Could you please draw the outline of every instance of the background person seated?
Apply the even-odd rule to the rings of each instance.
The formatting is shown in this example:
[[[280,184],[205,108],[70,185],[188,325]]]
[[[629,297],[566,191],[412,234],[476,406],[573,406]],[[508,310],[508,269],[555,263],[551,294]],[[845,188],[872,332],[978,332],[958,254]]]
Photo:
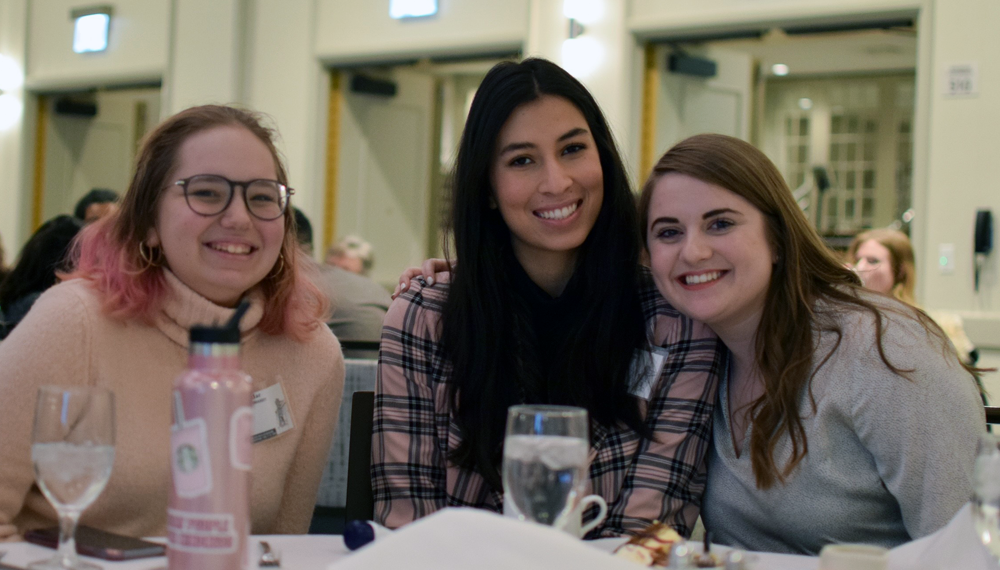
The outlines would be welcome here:
[[[90,191],[81,198],[77,203],[74,209],[74,216],[78,219],[88,224],[97,220],[104,216],[117,211],[118,207],[119,195],[114,191],[107,189],[95,188]]]
[[[326,265],[339,267],[350,272],[361,275],[368,275],[373,265],[373,249],[370,243],[355,235],[347,235],[328,249],[325,260]]]
[[[382,323],[391,301],[389,293],[374,281],[362,275],[346,270],[339,266],[320,266],[321,278],[320,287],[327,295],[333,307],[333,312],[328,324],[339,340],[379,342],[381,335]],[[313,250],[313,237],[311,224],[305,214],[296,208],[295,213],[298,242],[310,256]],[[345,350],[347,356],[378,356],[370,351],[358,352]]]
[[[0,307],[3,311],[0,321],[0,339],[5,339],[24,317],[41,294],[59,281],[57,273],[65,269],[64,264],[72,242],[83,226],[82,222],[68,215],[60,215],[46,222],[39,227],[25,245],[16,264],[7,277],[0,282]]]
[[[918,306],[915,299],[916,274],[914,253],[910,239],[902,232],[890,229],[874,229],[858,234],[852,241],[848,249],[849,260],[866,288],[889,295],[912,306]],[[978,351],[964,331],[963,322],[959,315],[944,311],[927,312],[933,318],[946,334],[965,364],[975,365],[978,359]]]

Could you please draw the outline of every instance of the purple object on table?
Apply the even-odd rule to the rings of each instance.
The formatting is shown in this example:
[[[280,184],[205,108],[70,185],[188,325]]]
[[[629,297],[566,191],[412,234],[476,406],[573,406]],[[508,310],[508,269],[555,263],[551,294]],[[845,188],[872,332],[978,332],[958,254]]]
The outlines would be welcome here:
[[[369,522],[360,520],[355,520],[347,523],[344,530],[343,537],[345,545],[349,550],[354,551],[374,541],[375,539],[375,530]]]

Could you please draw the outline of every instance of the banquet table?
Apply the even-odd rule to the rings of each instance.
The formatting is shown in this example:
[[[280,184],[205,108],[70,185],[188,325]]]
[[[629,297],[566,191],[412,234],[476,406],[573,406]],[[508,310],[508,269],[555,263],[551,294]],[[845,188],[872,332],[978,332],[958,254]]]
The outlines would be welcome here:
[[[258,542],[262,539],[268,541],[272,548],[281,552],[281,567],[290,570],[325,570],[332,563],[346,558],[352,554],[344,545],[340,535],[269,535],[252,537],[250,544],[251,567],[256,569],[256,561],[259,554]],[[750,553],[749,570],[816,570],[819,558],[768,553]],[[24,542],[0,543],[0,552],[7,552],[0,562],[0,569],[11,568],[22,569],[30,562],[51,557],[54,550]],[[116,562],[86,557],[80,558],[103,567],[108,570],[158,570],[166,567],[166,557],[156,557],[130,561]],[[611,553],[624,539],[603,539],[586,543],[597,549]],[[719,552],[724,553],[725,549],[719,546]]]

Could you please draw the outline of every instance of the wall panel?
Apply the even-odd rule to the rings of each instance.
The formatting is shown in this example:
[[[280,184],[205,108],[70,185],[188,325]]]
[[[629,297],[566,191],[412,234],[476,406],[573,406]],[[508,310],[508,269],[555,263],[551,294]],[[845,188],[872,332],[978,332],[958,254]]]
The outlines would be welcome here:
[[[108,50],[98,53],[75,54],[72,49],[74,23],[70,15],[72,9],[95,5],[91,0],[31,0],[29,6],[27,84],[32,89],[63,88],[104,84],[158,81],[167,67],[170,23],[170,0],[115,0],[109,3],[114,9],[111,25]]]

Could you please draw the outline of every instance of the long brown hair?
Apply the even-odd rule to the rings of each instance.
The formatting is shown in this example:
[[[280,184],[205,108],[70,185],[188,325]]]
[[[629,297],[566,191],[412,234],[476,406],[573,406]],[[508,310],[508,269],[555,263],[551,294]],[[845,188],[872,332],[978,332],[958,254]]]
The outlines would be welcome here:
[[[274,141],[277,132],[265,125],[263,116],[250,110],[220,105],[205,105],[184,110],[167,119],[146,136],[139,151],[133,176],[118,212],[89,225],[80,234],[73,254],[75,269],[67,278],[78,277],[89,278],[104,295],[104,310],[121,319],[138,318],[149,323],[160,307],[167,290],[161,262],[151,264],[140,249],[155,224],[161,195],[177,165],[178,154],[183,143],[193,135],[216,127],[233,126],[245,128],[265,145],[273,158],[278,181],[287,185],[287,174]],[[285,230],[279,259],[272,271],[259,283],[264,299],[264,312],[259,328],[269,334],[286,334],[303,341],[319,323],[329,304],[309,277],[311,267],[297,245],[293,208],[289,205],[284,215]],[[146,248],[146,257],[154,259],[163,257],[158,248]]]
[[[884,364],[895,373],[905,376],[908,371],[894,366],[886,357],[883,346],[883,317],[876,306],[859,297],[860,280],[825,244],[801,211],[779,171],[763,153],[745,141],[724,135],[706,134],[688,138],[670,149],[657,163],[644,186],[639,205],[640,219],[648,248],[650,200],[657,180],[667,173],[680,173],[729,190],[747,200],[764,215],[767,237],[776,256],[763,312],[755,338],[756,362],[763,379],[765,393],[752,403],[749,412],[753,422],[750,444],[751,463],[758,488],[767,489],[784,480],[808,452],[808,444],[799,409],[802,393],[815,373],[839,347],[842,332],[836,325],[817,320],[813,307],[818,299],[869,311],[874,316],[878,351]],[[837,342],[827,355],[815,355],[814,327],[837,334]],[[921,312],[900,303],[899,312],[911,315],[944,342],[940,329]],[[785,435],[791,440],[792,452],[787,464],[778,466],[774,456],[777,444]]]
[[[884,228],[868,230],[857,235],[852,241],[848,249],[849,260],[852,264],[857,261],[857,252],[861,245],[869,240],[873,240],[887,249],[890,254],[890,261],[893,278],[893,286],[890,293],[893,297],[910,305],[916,305],[915,292],[916,273],[915,268],[915,258],[911,242],[907,235],[897,230]]]

